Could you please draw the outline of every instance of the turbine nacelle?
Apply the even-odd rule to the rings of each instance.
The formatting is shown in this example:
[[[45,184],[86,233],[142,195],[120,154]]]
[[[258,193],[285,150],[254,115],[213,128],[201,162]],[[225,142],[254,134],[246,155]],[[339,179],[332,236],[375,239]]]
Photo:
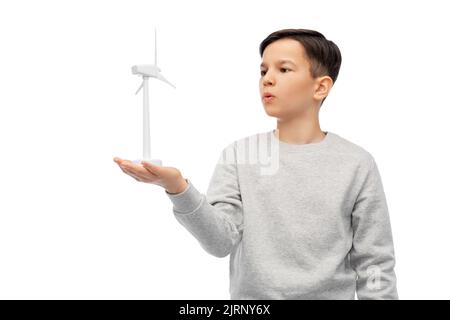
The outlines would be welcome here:
[[[132,73],[144,76],[157,78],[159,73],[161,72],[161,69],[157,66],[155,65],[145,64],[143,65],[136,65],[132,67]]]

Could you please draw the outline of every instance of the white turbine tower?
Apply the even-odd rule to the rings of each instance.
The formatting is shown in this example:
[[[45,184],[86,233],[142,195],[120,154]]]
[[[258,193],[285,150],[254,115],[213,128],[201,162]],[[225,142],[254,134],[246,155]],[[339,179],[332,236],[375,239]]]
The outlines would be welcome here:
[[[140,163],[142,160],[161,166],[162,165],[162,161],[158,159],[152,159],[151,156],[150,129],[149,101],[148,80],[150,77],[155,78],[167,83],[175,88],[175,86],[166,79],[161,73],[161,69],[157,65],[157,48],[156,31],[155,27],[155,43],[154,64],[136,65],[132,67],[132,73],[135,74],[142,75],[143,79],[142,83],[138,89],[136,94],[143,88],[143,146],[143,159],[141,160],[134,160],[133,163]]]

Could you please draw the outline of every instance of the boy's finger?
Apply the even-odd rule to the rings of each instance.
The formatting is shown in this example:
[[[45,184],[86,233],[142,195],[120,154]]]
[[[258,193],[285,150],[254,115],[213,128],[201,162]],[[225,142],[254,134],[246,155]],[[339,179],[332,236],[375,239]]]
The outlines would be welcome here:
[[[119,163],[118,164],[119,166],[124,167],[130,170],[136,171],[139,167],[134,164],[134,163],[129,160],[123,160]]]
[[[134,174],[124,169],[123,168],[124,173],[128,174],[130,176],[135,179],[135,180],[140,181],[137,175]]]
[[[119,165],[125,162],[127,162],[127,160],[119,158],[120,157],[114,157],[114,159],[113,159],[115,163],[119,164]]]
[[[134,178],[138,181],[145,182],[152,182],[155,177],[152,173],[144,169],[142,175],[141,172],[132,171],[125,169],[123,169],[123,171]],[[149,173],[153,175],[152,177],[149,177]]]
[[[129,172],[133,174],[137,175],[143,178],[150,173],[151,174],[155,176],[157,175],[153,172],[149,170],[148,170],[141,165],[137,165],[130,161],[127,161],[127,163],[124,161],[120,166],[125,169]]]
[[[129,168],[130,167],[125,166],[121,165],[123,166],[120,166],[121,170],[125,173],[131,176],[136,179],[139,178],[145,178],[139,174],[140,173],[134,170]]]

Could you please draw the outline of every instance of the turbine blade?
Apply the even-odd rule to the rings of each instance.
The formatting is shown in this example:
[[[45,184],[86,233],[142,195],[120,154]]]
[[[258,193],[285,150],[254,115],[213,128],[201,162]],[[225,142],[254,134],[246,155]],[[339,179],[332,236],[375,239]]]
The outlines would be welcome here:
[[[136,92],[135,94],[139,94],[138,93],[142,88],[144,84],[144,82],[143,80],[140,86]]]
[[[156,26],[155,29],[155,51],[154,55],[155,61],[155,66],[157,66],[157,47],[156,32]]]
[[[161,73],[158,73],[157,76],[157,78],[165,82],[170,85],[174,88],[176,88],[173,84],[168,81]]]

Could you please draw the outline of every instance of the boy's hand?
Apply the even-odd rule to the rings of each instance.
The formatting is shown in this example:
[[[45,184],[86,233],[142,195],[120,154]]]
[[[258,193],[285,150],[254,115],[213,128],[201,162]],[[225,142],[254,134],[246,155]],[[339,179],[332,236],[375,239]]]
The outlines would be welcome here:
[[[124,172],[134,178],[138,181],[158,185],[164,188],[167,192],[175,194],[180,193],[186,189],[188,185],[185,179],[183,178],[181,173],[178,169],[171,167],[158,166],[147,162],[143,162],[140,164],[136,164],[129,160],[121,159],[115,156],[114,160]]]

